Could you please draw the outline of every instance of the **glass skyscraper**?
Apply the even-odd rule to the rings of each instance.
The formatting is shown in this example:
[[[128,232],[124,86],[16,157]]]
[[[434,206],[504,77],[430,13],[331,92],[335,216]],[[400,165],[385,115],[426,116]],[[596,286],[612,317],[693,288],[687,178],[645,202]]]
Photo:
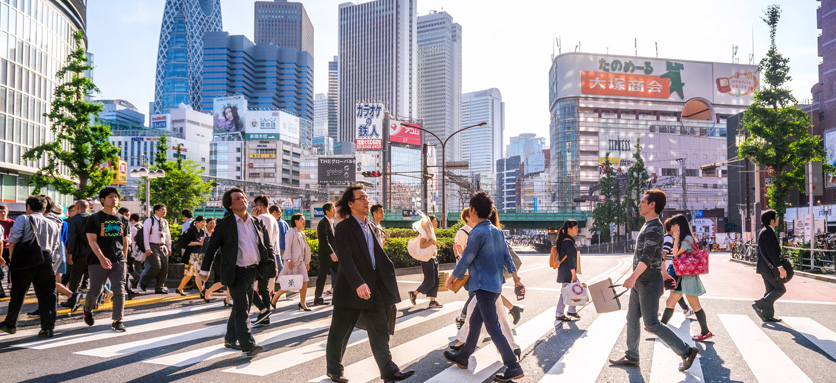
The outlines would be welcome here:
[[[163,114],[176,107],[183,102],[196,110],[201,110],[203,62],[203,40],[205,32],[222,31],[222,24],[220,0],[167,0],[164,12],[160,35],[157,62],[155,88],[155,97],[151,114]]]
[[[256,1],[254,5],[254,42],[259,45],[273,45],[292,48],[314,55],[314,29],[303,4],[299,2],[289,2],[285,0],[275,0],[273,1]]]
[[[486,174],[494,172],[493,166],[497,160],[503,158],[503,138],[505,118],[505,107],[500,91],[495,88],[467,93],[462,95],[462,126],[470,126],[486,121],[486,126],[468,129],[461,133],[461,159],[469,162],[469,170],[471,175],[478,174]]]

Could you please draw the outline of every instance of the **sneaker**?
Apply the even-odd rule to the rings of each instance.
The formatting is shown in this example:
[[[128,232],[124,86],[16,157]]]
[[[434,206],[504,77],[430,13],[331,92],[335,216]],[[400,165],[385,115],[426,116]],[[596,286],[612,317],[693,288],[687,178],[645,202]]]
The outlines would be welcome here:
[[[240,346],[237,345],[239,344],[232,342],[226,342],[225,340],[224,345],[224,347],[227,348],[234,350],[240,351]]]
[[[34,311],[27,313],[27,316],[31,318],[35,318],[39,317],[39,309],[35,309]]]
[[[146,291],[146,287],[144,285],[140,284],[138,284],[135,289],[141,293],[145,293]]]
[[[168,294],[169,292],[169,291],[166,287],[163,287],[155,289],[155,294]]]
[[[5,332],[9,334],[15,334],[16,332],[16,326],[10,326],[4,322],[0,322],[0,331]]]
[[[708,334],[703,335],[699,335],[692,337],[692,340],[695,341],[703,341],[713,337],[713,334],[710,332],[706,333]]]
[[[95,322],[94,320],[93,313],[88,311],[84,311],[83,314],[84,322],[89,326],[93,326]]]
[[[252,322],[252,325],[268,325],[269,323],[269,318],[271,314],[271,311],[267,310],[267,311],[258,314],[257,319]]]
[[[81,308],[81,302],[84,297],[84,295],[80,293],[74,293],[69,302],[68,303],[72,302],[71,303],[70,308],[71,309],[71,313],[75,312],[80,306]]]
[[[432,301],[428,304],[428,308],[438,309],[443,308],[443,305],[442,305],[436,301]]]
[[[693,309],[683,309],[683,312],[686,317],[694,316],[695,314]]]
[[[523,371],[521,367],[517,363],[517,366],[513,368],[507,368],[504,373],[495,375],[495,380],[502,382],[507,382],[519,379],[525,376]]]
[[[114,295],[112,291],[110,290],[105,290],[105,291],[103,294],[103,304],[107,304],[112,302],[113,295]]]
[[[121,320],[120,320],[112,323],[112,330],[122,332],[126,332],[126,328]]]
[[[463,325],[464,325],[465,321],[465,320],[460,317],[456,317],[455,320],[455,322],[457,330],[460,330]]]
[[[251,358],[255,356],[263,351],[263,347],[256,344],[253,348],[248,351],[244,351],[245,356],[249,358]]]

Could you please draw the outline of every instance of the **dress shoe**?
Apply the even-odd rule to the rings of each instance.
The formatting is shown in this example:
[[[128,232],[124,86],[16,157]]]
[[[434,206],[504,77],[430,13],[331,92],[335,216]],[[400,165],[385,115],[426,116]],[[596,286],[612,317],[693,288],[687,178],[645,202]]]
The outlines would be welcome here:
[[[263,351],[263,347],[258,345],[254,345],[254,347],[247,351],[244,351],[246,357],[250,358],[255,357],[255,356]]]
[[[459,344],[458,345],[458,341],[453,341],[449,346],[450,349],[454,351],[460,351],[464,344],[465,343]]]
[[[495,380],[502,382],[507,382],[519,379],[525,376],[521,366],[517,365],[517,367],[513,368],[508,368],[504,373],[495,375]]]
[[[42,329],[44,330],[40,330],[38,334],[38,337],[45,338],[52,338],[54,334],[53,330],[51,329]]]
[[[169,292],[169,290],[165,287],[161,287],[163,288],[159,288],[155,289],[155,294],[168,294]]]
[[[783,320],[780,318],[775,317],[771,317],[769,318],[764,318],[764,322],[773,322],[775,323],[780,322]]]
[[[683,358],[683,362],[679,367],[679,371],[686,371],[691,368],[691,367],[699,352],[699,349],[695,347],[691,347],[689,356],[685,358]]]
[[[394,374],[390,377],[385,379],[385,383],[400,381],[407,379],[413,375],[415,371],[412,370],[404,372],[403,371],[399,371]]]
[[[336,374],[326,373],[327,377],[333,382],[340,383],[348,383],[349,381],[348,379],[341,374]]]
[[[313,304],[315,306],[323,305],[327,305],[329,304],[325,302],[323,298],[315,298]]]
[[[10,326],[4,322],[0,322],[0,330],[9,334],[15,334],[16,332],[16,327],[14,326]]]
[[[634,361],[629,359],[625,356],[617,360],[609,360],[610,365],[615,366],[633,366],[638,367],[640,364],[638,360]]]
[[[235,343],[225,342],[224,343],[224,347],[227,348],[234,350],[239,351],[241,350],[240,346]]]
[[[181,296],[185,296],[187,295],[184,291],[180,289],[176,289],[176,293],[180,295]]]
[[[443,355],[446,360],[456,365],[461,369],[468,369],[468,360],[463,357],[459,352],[443,351]]]
[[[408,294],[410,301],[412,305],[416,305],[417,293],[414,291],[409,291]]]
[[[761,320],[764,320],[763,314],[762,310],[758,307],[757,302],[755,303],[753,303],[752,306],[754,310],[758,316]]]

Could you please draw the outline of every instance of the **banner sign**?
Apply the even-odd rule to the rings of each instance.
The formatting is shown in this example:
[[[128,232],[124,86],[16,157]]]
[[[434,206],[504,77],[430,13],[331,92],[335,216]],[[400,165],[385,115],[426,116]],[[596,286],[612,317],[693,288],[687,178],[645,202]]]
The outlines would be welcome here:
[[[245,121],[247,109],[247,101],[242,94],[228,97],[216,97],[213,101],[213,129],[215,134],[223,134],[236,133],[243,134],[245,130]]]
[[[356,131],[355,150],[360,151],[367,151],[382,150],[382,142],[384,111],[383,105],[379,103],[364,103],[356,105],[355,121]]]
[[[343,157],[333,158],[320,157],[318,160],[318,181],[322,183],[335,182],[356,182],[356,173],[355,166],[356,162],[355,158],[347,158]]]
[[[246,130],[245,138],[248,140],[276,140],[280,138],[279,127],[279,111],[248,111],[247,116],[248,123]]]
[[[417,129],[420,125],[394,120],[389,123],[390,130],[389,133],[389,141],[393,143],[401,143],[420,146],[421,144],[421,131]]]

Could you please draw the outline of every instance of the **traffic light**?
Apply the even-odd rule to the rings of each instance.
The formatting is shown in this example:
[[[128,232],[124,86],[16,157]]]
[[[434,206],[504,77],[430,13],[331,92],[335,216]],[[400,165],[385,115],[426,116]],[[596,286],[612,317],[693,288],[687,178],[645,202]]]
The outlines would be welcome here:
[[[361,174],[365,177],[380,177],[382,176],[382,172],[378,171],[365,171]]]

